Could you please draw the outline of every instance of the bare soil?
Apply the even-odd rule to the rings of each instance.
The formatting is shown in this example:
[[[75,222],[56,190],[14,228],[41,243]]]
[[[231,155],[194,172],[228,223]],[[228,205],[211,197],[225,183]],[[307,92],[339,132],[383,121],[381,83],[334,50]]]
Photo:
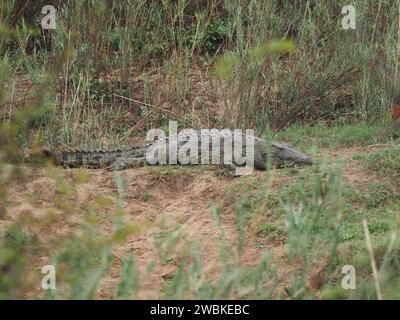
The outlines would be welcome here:
[[[204,274],[214,281],[218,276],[220,269],[219,247],[222,243],[228,248],[236,248],[238,241],[238,233],[236,225],[233,205],[242,195],[227,196],[227,191],[239,184],[244,184],[251,179],[261,182],[265,173],[258,171],[251,176],[235,178],[221,174],[221,169],[216,168],[180,167],[141,167],[127,170],[119,173],[125,182],[125,190],[123,196],[124,220],[139,227],[136,232],[128,237],[124,243],[115,247],[111,271],[102,281],[97,297],[101,299],[112,298],[115,294],[120,278],[122,260],[130,253],[134,254],[136,263],[142,277],[138,298],[158,299],[163,297],[161,290],[164,283],[170,279],[182,258],[181,251],[188,243],[193,242],[201,252]],[[22,181],[17,182],[12,186],[9,196],[8,210],[5,218],[0,220],[0,228],[29,213],[35,218],[39,219],[48,216],[50,212],[57,217],[54,222],[35,228],[36,235],[43,244],[51,238],[67,235],[86,219],[90,211],[88,207],[95,206],[100,236],[110,236],[113,232],[113,225],[109,219],[115,211],[115,199],[118,189],[114,173],[104,170],[70,170],[55,168],[34,170],[29,173],[34,176],[26,184]],[[243,265],[253,265],[260,261],[266,249],[272,252],[274,263],[281,281],[281,287],[283,294],[290,279],[290,273],[298,268],[295,263],[291,265],[287,263],[287,253],[284,243],[279,241],[268,242],[256,235],[250,235],[245,238]],[[343,175],[346,182],[350,184],[364,184],[376,178],[362,168],[359,162],[351,159],[354,154],[360,152],[360,148],[348,148],[329,152],[333,165],[340,159],[345,160]],[[156,240],[163,231],[163,220],[168,231],[177,230],[181,240],[173,250],[166,261],[161,260],[156,247]],[[275,170],[272,190],[279,190],[279,186],[293,182],[293,176],[284,176],[279,170]],[[315,266],[316,272],[310,283],[310,288],[319,287],[318,278],[327,265],[323,260]],[[52,249],[47,253],[40,253],[33,267],[40,271],[40,266],[50,263]],[[221,208],[222,229],[218,227],[214,213],[214,208]],[[147,274],[146,271],[151,261],[155,262],[153,271]],[[69,190],[69,186],[81,179],[75,190]],[[161,242],[166,250],[167,241]],[[372,149],[363,149],[364,153]]]

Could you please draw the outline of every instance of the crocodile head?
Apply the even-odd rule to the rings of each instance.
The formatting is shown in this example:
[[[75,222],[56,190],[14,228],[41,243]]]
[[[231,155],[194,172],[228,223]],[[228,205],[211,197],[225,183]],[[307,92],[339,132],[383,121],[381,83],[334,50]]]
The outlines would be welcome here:
[[[282,163],[282,166],[292,166],[298,164],[305,164],[309,165],[313,164],[313,162],[312,157],[306,155],[292,148],[286,144],[280,143],[274,143],[272,148],[276,148],[276,152],[273,154],[276,155]]]

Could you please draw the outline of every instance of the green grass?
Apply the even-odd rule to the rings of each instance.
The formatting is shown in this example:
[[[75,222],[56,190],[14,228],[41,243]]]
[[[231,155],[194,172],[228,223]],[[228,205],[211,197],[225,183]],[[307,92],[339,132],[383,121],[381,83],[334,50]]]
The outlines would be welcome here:
[[[312,127],[293,127],[274,135],[274,139],[290,141],[294,145],[305,150],[318,150],[323,154],[327,148],[341,150],[350,147],[359,147],[359,151],[350,160],[340,161],[341,165],[337,166],[325,159],[319,165],[301,170],[286,169],[272,176],[272,181],[279,180],[282,176],[291,177],[295,181],[287,180],[288,184],[280,185],[266,196],[266,184],[258,180],[250,179],[243,183],[235,186],[227,196],[244,192],[243,197],[235,203],[236,214],[245,218],[238,221],[247,225],[247,229],[239,224],[238,228],[257,235],[269,243],[286,243],[292,256],[300,256],[303,266],[302,272],[312,272],[311,266],[318,256],[329,254],[331,263],[325,274],[325,283],[321,290],[321,296],[327,299],[344,298],[376,299],[369,256],[366,247],[362,220],[367,219],[378,265],[385,298],[397,299],[398,277],[394,274],[399,272],[398,257],[398,238],[394,241],[395,247],[389,252],[389,243],[394,233],[399,230],[400,220],[398,216],[400,209],[398,168],[399,149],[395,141],[383,135],[379,126],[349,125],[330,125],[319,124]],[[372,182],[365,184],[352,184],[340,174],[340,168],[347,165],[351,161],[357,161],[357,165]],[[340,268],[347,264],[353,265],[357,272],[357,291],[348,291],[341,289],[340,284],[341,279]],[[388,266],[386,261],[393,259],[395,264]],[[378,151],[368,147],[377,144]],[[340,220],[335,220],[339,213]]]
[[[371,125],[361,123],[353,125],[351,124],[343,124],[335,123],[331,124],[321,123],[316,123],[315,125],[309,126],[293,126],[284,131],[273,134],[273,138],[278,141],[280,140],[289,142],[294,146],[298,147],[307,151],[311,151],[311,149],[316,147],[324,149],[331,149],[349,147],[360,147],[387,142],[391,138],[387,136],[382,128],[382,124],[378,123]]]
[[[394,180],[400,181],[400,148],[397,144],[395,145],[390,145],[388,148],[367,154],[360,154],[355,156],[356,159],[362,159],[365,167],[377,173],[378,174],[386,176]]]

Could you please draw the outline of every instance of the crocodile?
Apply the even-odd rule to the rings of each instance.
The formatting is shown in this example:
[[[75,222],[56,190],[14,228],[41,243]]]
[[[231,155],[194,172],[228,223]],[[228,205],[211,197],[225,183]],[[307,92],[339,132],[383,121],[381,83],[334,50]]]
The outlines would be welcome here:
[[[106,168],[112,170],[122,170],[129,167],[138,166],[146,164],[155,164],[153,160],[149,162],[148,151],[156,146],[159,141],[155,140],[141,144],[112,149],[88,149],[84,148],[44,149],[45,154],[49,157],[53,158],[56,164],[68,167]],[[264,139],[259,137],[242,134],[241,140],[243,149],[242,156],[245,154],[247,139],[254,139],[248,141],[254,141],[254,161],[253,168],[260,170],[267,170],[267,165],[269,158],[272,166],[280,168],[286,166],[303,165],[305,164],[310,165],[313,163],[312,158],[292,148],[288,144],[273,142],[269,143]],[[227,136],[217,130],[211,133],[208,132],[204,133],[203,130],[195,133],[197,136],[198,150],[201,150],[201,140],[208,136],[207,144],[209,151],[209,155],[212,159],[218,152],[217,159],[224,157],[223,165],[237,167],[241,165],[236,163],[233,155],[231,161],[225,161],[224,148],[225,141],[233,142],[233,146],[237,141],[238,137],[232,134],[232,140],[228,140],[222,139]],[[191,136],[189,134],[186,138],[171,136],[165,138],[166,145],[166,151],[175,144],[178,154],[194,135]],[[220,148],[216,148],[212,143],[212,139],[219,136],[221,140]],[[192,158],[184,163],[178,159],[177,164],[193,164]],[[202,158],[202,164],[208,164],[211,162]],[[269,150],[272,152],[270,158],[268,156]],[[196,155],[196,159],[200,158],[200,155]]]

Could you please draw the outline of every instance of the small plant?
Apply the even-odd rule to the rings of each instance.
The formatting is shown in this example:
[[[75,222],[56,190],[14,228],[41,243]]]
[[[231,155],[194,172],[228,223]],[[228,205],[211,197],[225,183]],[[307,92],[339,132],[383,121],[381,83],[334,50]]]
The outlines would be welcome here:
[[[145,191],[143,195],[143,201],[145,201],[146,202],[151,200],[151,198],[152,200],[154,196],[152,195],[153,194],[147,191]]]

